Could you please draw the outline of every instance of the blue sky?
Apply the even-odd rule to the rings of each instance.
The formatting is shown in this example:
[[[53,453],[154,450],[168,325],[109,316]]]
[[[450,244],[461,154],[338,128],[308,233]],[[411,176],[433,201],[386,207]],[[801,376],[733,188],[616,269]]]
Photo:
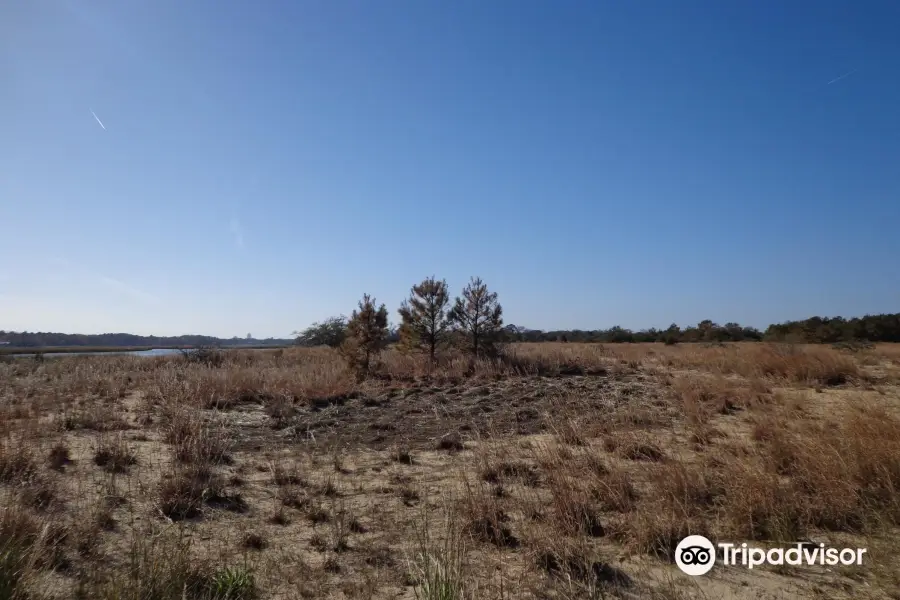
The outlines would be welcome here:
[[[446,278],[456,295],[471,275],[479,275],[499,294],[508,322],[537,328],[662,327],[710,319],[756,325],[819,314],[850,316],[900,310],[900,5],[895,2],[778,2],[437,0],[224,2],[209,0],[29,0],[0,8],[0,330],[283,336],[312,321],[351,311],[364,291],[395,309],[412,284],[431,274]]]

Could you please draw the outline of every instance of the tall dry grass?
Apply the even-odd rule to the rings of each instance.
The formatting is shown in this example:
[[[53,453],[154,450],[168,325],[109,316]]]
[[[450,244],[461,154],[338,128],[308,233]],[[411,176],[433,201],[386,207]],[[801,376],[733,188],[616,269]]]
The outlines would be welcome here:
[[[241,545],[265,556],[290,540],[321,559],[319,598],[338,579],[355,577],[355,567],[341,571],[341,562],[364,552],[349,505],[361,498],[374,507],[394,501],[402,510],[428,509],[431,488],[455,490],[459,501],[437,531],[411,533],[401,512],[388,515],[382,532],[410,560],[384,575],[400,587],[405,570],[420,597],[476,597],[475,582],[497,578],[503,591],[489,597],[599,597],[635,583],[612,566],[615,552],[636,552],[670,560],[676,543],[690,532],[741,540],[795,541],[822,531],[876,538],[900,525],[900,424],[890,388],[882,400],[850,396],[891,364],[894,348],[850,353],[828,347],[739,344],[720,346],[550,344],[512,344],[499,359],[476,361],[448,352],[435,367],[422,357],[387,351],[371,381],[357,382],[334,351],[322,348],[229,353],[211,364],[174,358],[80,357],[0,364],[0,599],[36,593],[47,580],[77,580],[83,597],[127,598],[213,598],[224,589],[249,595],[264,572],[197,551],[195,538],[248,519],[265,535]],[[239,437],[273,430],[243,423],[238,416],[262,414],[283,425],[314,413],[329,416],[329,402],[363,393],[398,398],[398,388],[439,389],[450,404],[474,380],[482,387],[498,379],[516,379],[515,403],[528,394],[527,382],[542,382],[554,399],[539,436],[457,440],[449,453],[409,452],[401,439],[407,412],[392,413],[398,428],[396,452],[305,445],[310,460],[283,459],[272,449],[281,443],[296,451],[298,439],[267,437],[252,454],[236,452]],[[376,419],[393,408],[387,403],[365,407]],[[385,469],[377,488],[354,480],[375,474]],[[362,465],[336,457],[352,450],[362,452]],[[534,591],[504,578],[513,574],[538,587]],[[435,465],[463,472],[463,479],[443,474]],[[252,493],[267,493],[265,504],[252,506]],[[629,393],[614,384],[631,377]],[[490,386],[496,395],[506,389],[503,383]],[[506,409],[492,396],[493,411]],[[596,395],[608,402],[587,405]],[[83,492],[91,501],[74,501]]]

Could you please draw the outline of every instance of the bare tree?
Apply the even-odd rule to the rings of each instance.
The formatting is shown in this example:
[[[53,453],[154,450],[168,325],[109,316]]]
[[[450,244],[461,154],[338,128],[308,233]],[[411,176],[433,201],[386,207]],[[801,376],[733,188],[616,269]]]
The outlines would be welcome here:
[[[380,353],[385,344],[388,333],[388,316],[384,303],[376,308],[376,300],[365,293],[358,305],[358,310],[354,310],[346,327],[346,337],[341,347],[342,353],[352,368],[359,374],[364,376],[369,374],[372,359]]]
[[[401,323],[399,331],[401,341],[405,347],[427,348],[431,363],[435,362],[437,349],[444,341],[450,324],[448,316],[448,307],[450,299],[445,279],[439,281],[433,276],[410,288],[410,297],[402,303],[398,311],[401,317]]]
[[[496,293],[490,291],[480,277],[473,277],[462,292],[462,296],[455,299],[455,303],[449,314],[453,326],[465,335],[470,349],[475,357],[494,349],[494,343],[502,329],[502,308],[498,301]]]

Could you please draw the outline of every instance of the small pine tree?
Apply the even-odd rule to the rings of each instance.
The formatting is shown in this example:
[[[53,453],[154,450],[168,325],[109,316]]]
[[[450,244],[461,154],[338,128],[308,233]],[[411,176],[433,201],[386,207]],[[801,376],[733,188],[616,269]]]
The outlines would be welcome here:
[[[401,317],[401,324],[399,330],[402,346],[409,348],[427,349],[431,363],[435,362],[437,348],[444,343],[449,324],[447,308],[450,300],[446,280],[437,281],[433,276],[410,288],[410,297],[402,303],[398,311]]]
[[[480,277],[472,277],[470,283],[462,290],[462,296],[455,299],[455,304],[448,315],[455,329],[462,333],[467,341],[467,345],[474,356],[479,356],[494,350],[494,344],[502,329],[502,307],[498,302],[496,293],[490,292]]]
[[[346,337],[341,347],[341,351],[351,368],[362,376],[367,376],[370,371],[373,359],[381,352],[385,345],[388,334],[388,315],[384,303],[377,307],[374,299],[365,293],[358,305],[358,310],[354,310],[347,325]]]

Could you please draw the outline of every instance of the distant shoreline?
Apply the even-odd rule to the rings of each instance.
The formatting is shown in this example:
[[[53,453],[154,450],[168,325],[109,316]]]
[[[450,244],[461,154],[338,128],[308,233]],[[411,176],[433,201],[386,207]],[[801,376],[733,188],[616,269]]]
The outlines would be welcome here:
[[[39,353],[48,354],[69,353],[73,354],[92,353],[119,353],[145,351],[160,349],[161,350],[194,350],[199,346],[160,346],[65,346],[43,347],[22,347],[0,346],[0,355],[30,355]],[[212,346],[212,348],[222,350],[234,350],[245,349],[249,350],[285,348],[291,346],[287,345],[225,345],[221,346]]]

